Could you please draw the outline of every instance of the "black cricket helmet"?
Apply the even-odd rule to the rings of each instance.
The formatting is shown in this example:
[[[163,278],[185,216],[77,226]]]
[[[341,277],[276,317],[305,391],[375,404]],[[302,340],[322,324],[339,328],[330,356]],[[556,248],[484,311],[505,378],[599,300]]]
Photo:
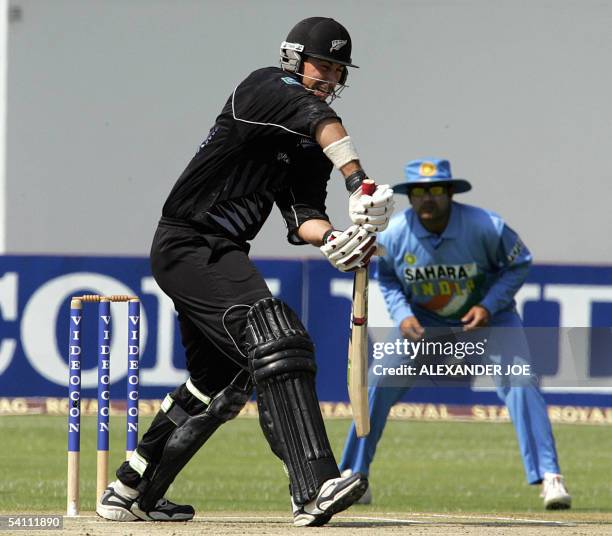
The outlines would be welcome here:
[[[296,73],[300,71],[302,61],[309,56],[340,64],[346,67],[359,68],[352,63],[351,55],[352,45],[350,36],[346,28],[332,18],[318,17],[311,17],[301,21],[292,28],[285,41],[280,44],[281,68],[287,71]],[[345,68],[340,84],[344,85],[349,71]]]

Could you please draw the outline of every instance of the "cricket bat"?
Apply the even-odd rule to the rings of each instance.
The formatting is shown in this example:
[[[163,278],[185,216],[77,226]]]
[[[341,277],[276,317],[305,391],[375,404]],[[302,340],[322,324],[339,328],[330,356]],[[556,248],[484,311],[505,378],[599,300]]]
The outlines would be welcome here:
[[[357,437],[368,436],[370,429],[368,398],[368,335],[367,326],[368,304],[368,266],[355,271],[354,275],[351,320],[351,327],[348,350],[348,367],[347,374],[349,395]],[[370,195],[377,189],[373,180],[365,180],[362,185],[362,193]]]

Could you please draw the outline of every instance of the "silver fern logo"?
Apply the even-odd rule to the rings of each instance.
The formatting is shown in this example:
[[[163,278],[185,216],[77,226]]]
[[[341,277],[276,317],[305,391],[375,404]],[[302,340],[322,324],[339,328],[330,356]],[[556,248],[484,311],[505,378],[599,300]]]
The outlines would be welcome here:
[[[337,51],[347,44],[347,40],[333,40],[331,44],[330,53],[334,51]]]

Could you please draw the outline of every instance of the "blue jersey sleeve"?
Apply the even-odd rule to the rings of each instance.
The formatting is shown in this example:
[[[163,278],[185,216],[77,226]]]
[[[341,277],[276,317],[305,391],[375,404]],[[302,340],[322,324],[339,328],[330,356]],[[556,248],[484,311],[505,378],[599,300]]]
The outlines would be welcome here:
[[[498,277],[489,289],[481,304],[493,315],[511,306],[515,295],[526,279],[532,260],[531,254],[516,232],[504,223],[495,253],[495,258],[498,268]]]
[[[415,316],[409,304],[410,296],[403,287],[395,271],[394,264],[394,259],[391,253],[389,241],[391,231],[389,228],[386,232],[379,234],[378,242],[386,248],[388,253],[378,258],[376,276],[388,310],[394,322],[398,325],[405,317]]]

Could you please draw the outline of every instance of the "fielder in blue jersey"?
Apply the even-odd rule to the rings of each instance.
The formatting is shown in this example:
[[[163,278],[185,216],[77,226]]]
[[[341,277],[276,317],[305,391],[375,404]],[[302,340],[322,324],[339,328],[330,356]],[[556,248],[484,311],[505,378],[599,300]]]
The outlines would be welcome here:
[[[402,337],[413,340],[422,338],[427,328],[452,328],[467,332],[487,326],[491,361],[506,363],[530,363],[530,358],[521,320],[515,308],[514,297],[526,278],[532,259],[530,252],[517,235],[497,214],[487,210],[455,202],[452,196],[472,189],[468,181],[452,177],[448,160],[429,158],[410,162],[405,167],[406,182],[393,187],[395,194],[407,194],[412,207],[394,217],[386,231],[379,234],[378,242],[386,248],[386,254],[378,259],[378,280],[389,312]],[[515,428],[528,484],[542,483],[542,496],[547,509],[570,508],[571,500],[559,468],[554,439],[545,403],[535,380],[518,385],[496,381],[498,396],[506,405]],[[371,431],[367,437],[358,438],[353,424],[347,438],[340,467],[345,474],[359,472],[367,475],[391,407],[410,389],[406,384],[380,387],[385,381],[371,370],[369,392]],[[371,503],[372,493],[369,489],[360,502]]]

